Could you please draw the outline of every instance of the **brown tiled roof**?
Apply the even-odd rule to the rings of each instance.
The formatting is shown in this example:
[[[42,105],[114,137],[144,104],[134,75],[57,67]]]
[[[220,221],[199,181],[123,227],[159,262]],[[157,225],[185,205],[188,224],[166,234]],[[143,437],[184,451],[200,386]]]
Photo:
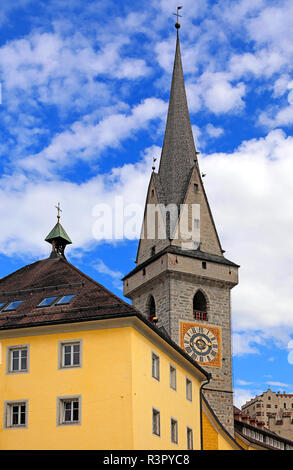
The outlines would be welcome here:
[[[111,315],[135,313],[136,309],[120,299],[101,285],[83,273],[63,258],[49,258],[26,266],[0,280],[0,301],[10,302],[18,300],[25,301],[14,311],[0,313],[0,329],[4,329],[56,321],[63,322],[89,319],[93,316],[102,315]],[[70,294],[76,295],[68,305],[45,307],[37,307],[45,297],[61,296]]]

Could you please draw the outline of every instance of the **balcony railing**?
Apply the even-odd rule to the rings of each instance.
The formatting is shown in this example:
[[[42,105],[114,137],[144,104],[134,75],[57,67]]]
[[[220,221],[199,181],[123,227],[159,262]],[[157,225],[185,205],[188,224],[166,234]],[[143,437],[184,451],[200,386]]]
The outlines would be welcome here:
[[[193,310],[194,318],[195,320],[206,321],[208,320],[208,316],[207,312],[195,310]]]

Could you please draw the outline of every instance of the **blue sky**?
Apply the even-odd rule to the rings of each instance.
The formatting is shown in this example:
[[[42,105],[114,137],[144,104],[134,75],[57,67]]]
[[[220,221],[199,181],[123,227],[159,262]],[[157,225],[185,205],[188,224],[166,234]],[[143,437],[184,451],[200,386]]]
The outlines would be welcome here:
[[[164,133],[176,36],[173,13],[178,5],[174,0],[142,1],[138,2],[62,0],[17,0],[2,3],[0,10],[0,77],[2,96],[0,108],[0,276],[4,276],[24,265],[47,256],[50,248],[44,239],[56,221],[56,203],[61,202],[63,224],[74,243],[67,251],[69,261],[122,297],[121,277],[133,268],[137,245],[135,235],[116,240],[96,240],[94,230],[97,205],[104,203],[114,208],[119,201],[128,207],[143,206],[154,155],[159,158]],[[291,1],[247,0],[220,1],[198,0],[182,0],[181,50],[189,106],[196,144],[200,152],[200,167],[206,175],[204,182],[226,256],[241,265],[239,286],[232,290],[235,398],[238,405],[268,387],[293,393],[292,365],[293,335],[292,253],[293,157],[293,32],[292,28],[293,6]],[[132,232],[139,231],[140,218]]]

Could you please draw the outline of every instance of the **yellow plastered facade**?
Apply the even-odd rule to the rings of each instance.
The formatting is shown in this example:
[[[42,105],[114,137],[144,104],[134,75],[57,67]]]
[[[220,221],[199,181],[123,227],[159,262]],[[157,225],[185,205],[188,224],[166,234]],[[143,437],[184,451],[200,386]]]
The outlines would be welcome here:
[[[238,450],[242,449],[241,444],[236,442],[225,430],[220,427],[214,415],[203,406],[202,417],[203,446],[203,450]]]
[[[0,367],[0,416],[2,421],[0,428],[0,449],[104,449],[187,449],[187,426],[193,430],[194,449],[200,449],[200,408],[199,395],[200,379],[191,373],[194,367],[183,358],[154,333],[148,337],[148,331],[139,331],[135,326],[111,327],[104,325],[103,328],[90,326],[86,329],[83,324],[80,328],[76,325],[52,327],[50,332],[43,328],[39,332],[34,329],[29,329],[21,336],[12,331],[9,338],[5,332],[0,339],[2,350],[2,361]],[[57,418],[58,397],[71,397],[80,396],[81,410],[79,424],[59,425]],[[81,367],[66,369],[59,368],[58,346],[61,342],[80,339],[82,347]],[[28,402],[28,423],[26,428],[5,428],[5,402],[20,401]],[[7,373],[7,347],[29,344],[29,371],[25,373]],[[160,410],[161,430],[159,437],[152,433],[152,407]],[[160,381],[152,377],[151,361],[153,351],[160,357]],[[171,417],[178,420],[178,444],[171,443]],[[177,390],[170,389],[170,363],[176,368],[177,382]],[[186,399],[186,376],[192,381],[192,402]]]

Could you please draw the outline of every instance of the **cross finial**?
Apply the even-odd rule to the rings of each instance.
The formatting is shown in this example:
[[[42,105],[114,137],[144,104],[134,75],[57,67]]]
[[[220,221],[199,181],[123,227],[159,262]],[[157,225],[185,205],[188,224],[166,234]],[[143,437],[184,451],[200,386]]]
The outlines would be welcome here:
[[[183,16],[179,14],[179,10],[183,8],[183,6],[178,6],[177,8],[177,12],[172,14],[175,15],[177,17],[177,21],[175,25],[175,26],[178,30],[180,28],[179,17],[181,17]]]
[[[57,217],[59,223],[60,220],[60,212],[62,212],[62,211],[60,207],[60,203],[58,201],[58,205],[54,207],[57,209]]]

